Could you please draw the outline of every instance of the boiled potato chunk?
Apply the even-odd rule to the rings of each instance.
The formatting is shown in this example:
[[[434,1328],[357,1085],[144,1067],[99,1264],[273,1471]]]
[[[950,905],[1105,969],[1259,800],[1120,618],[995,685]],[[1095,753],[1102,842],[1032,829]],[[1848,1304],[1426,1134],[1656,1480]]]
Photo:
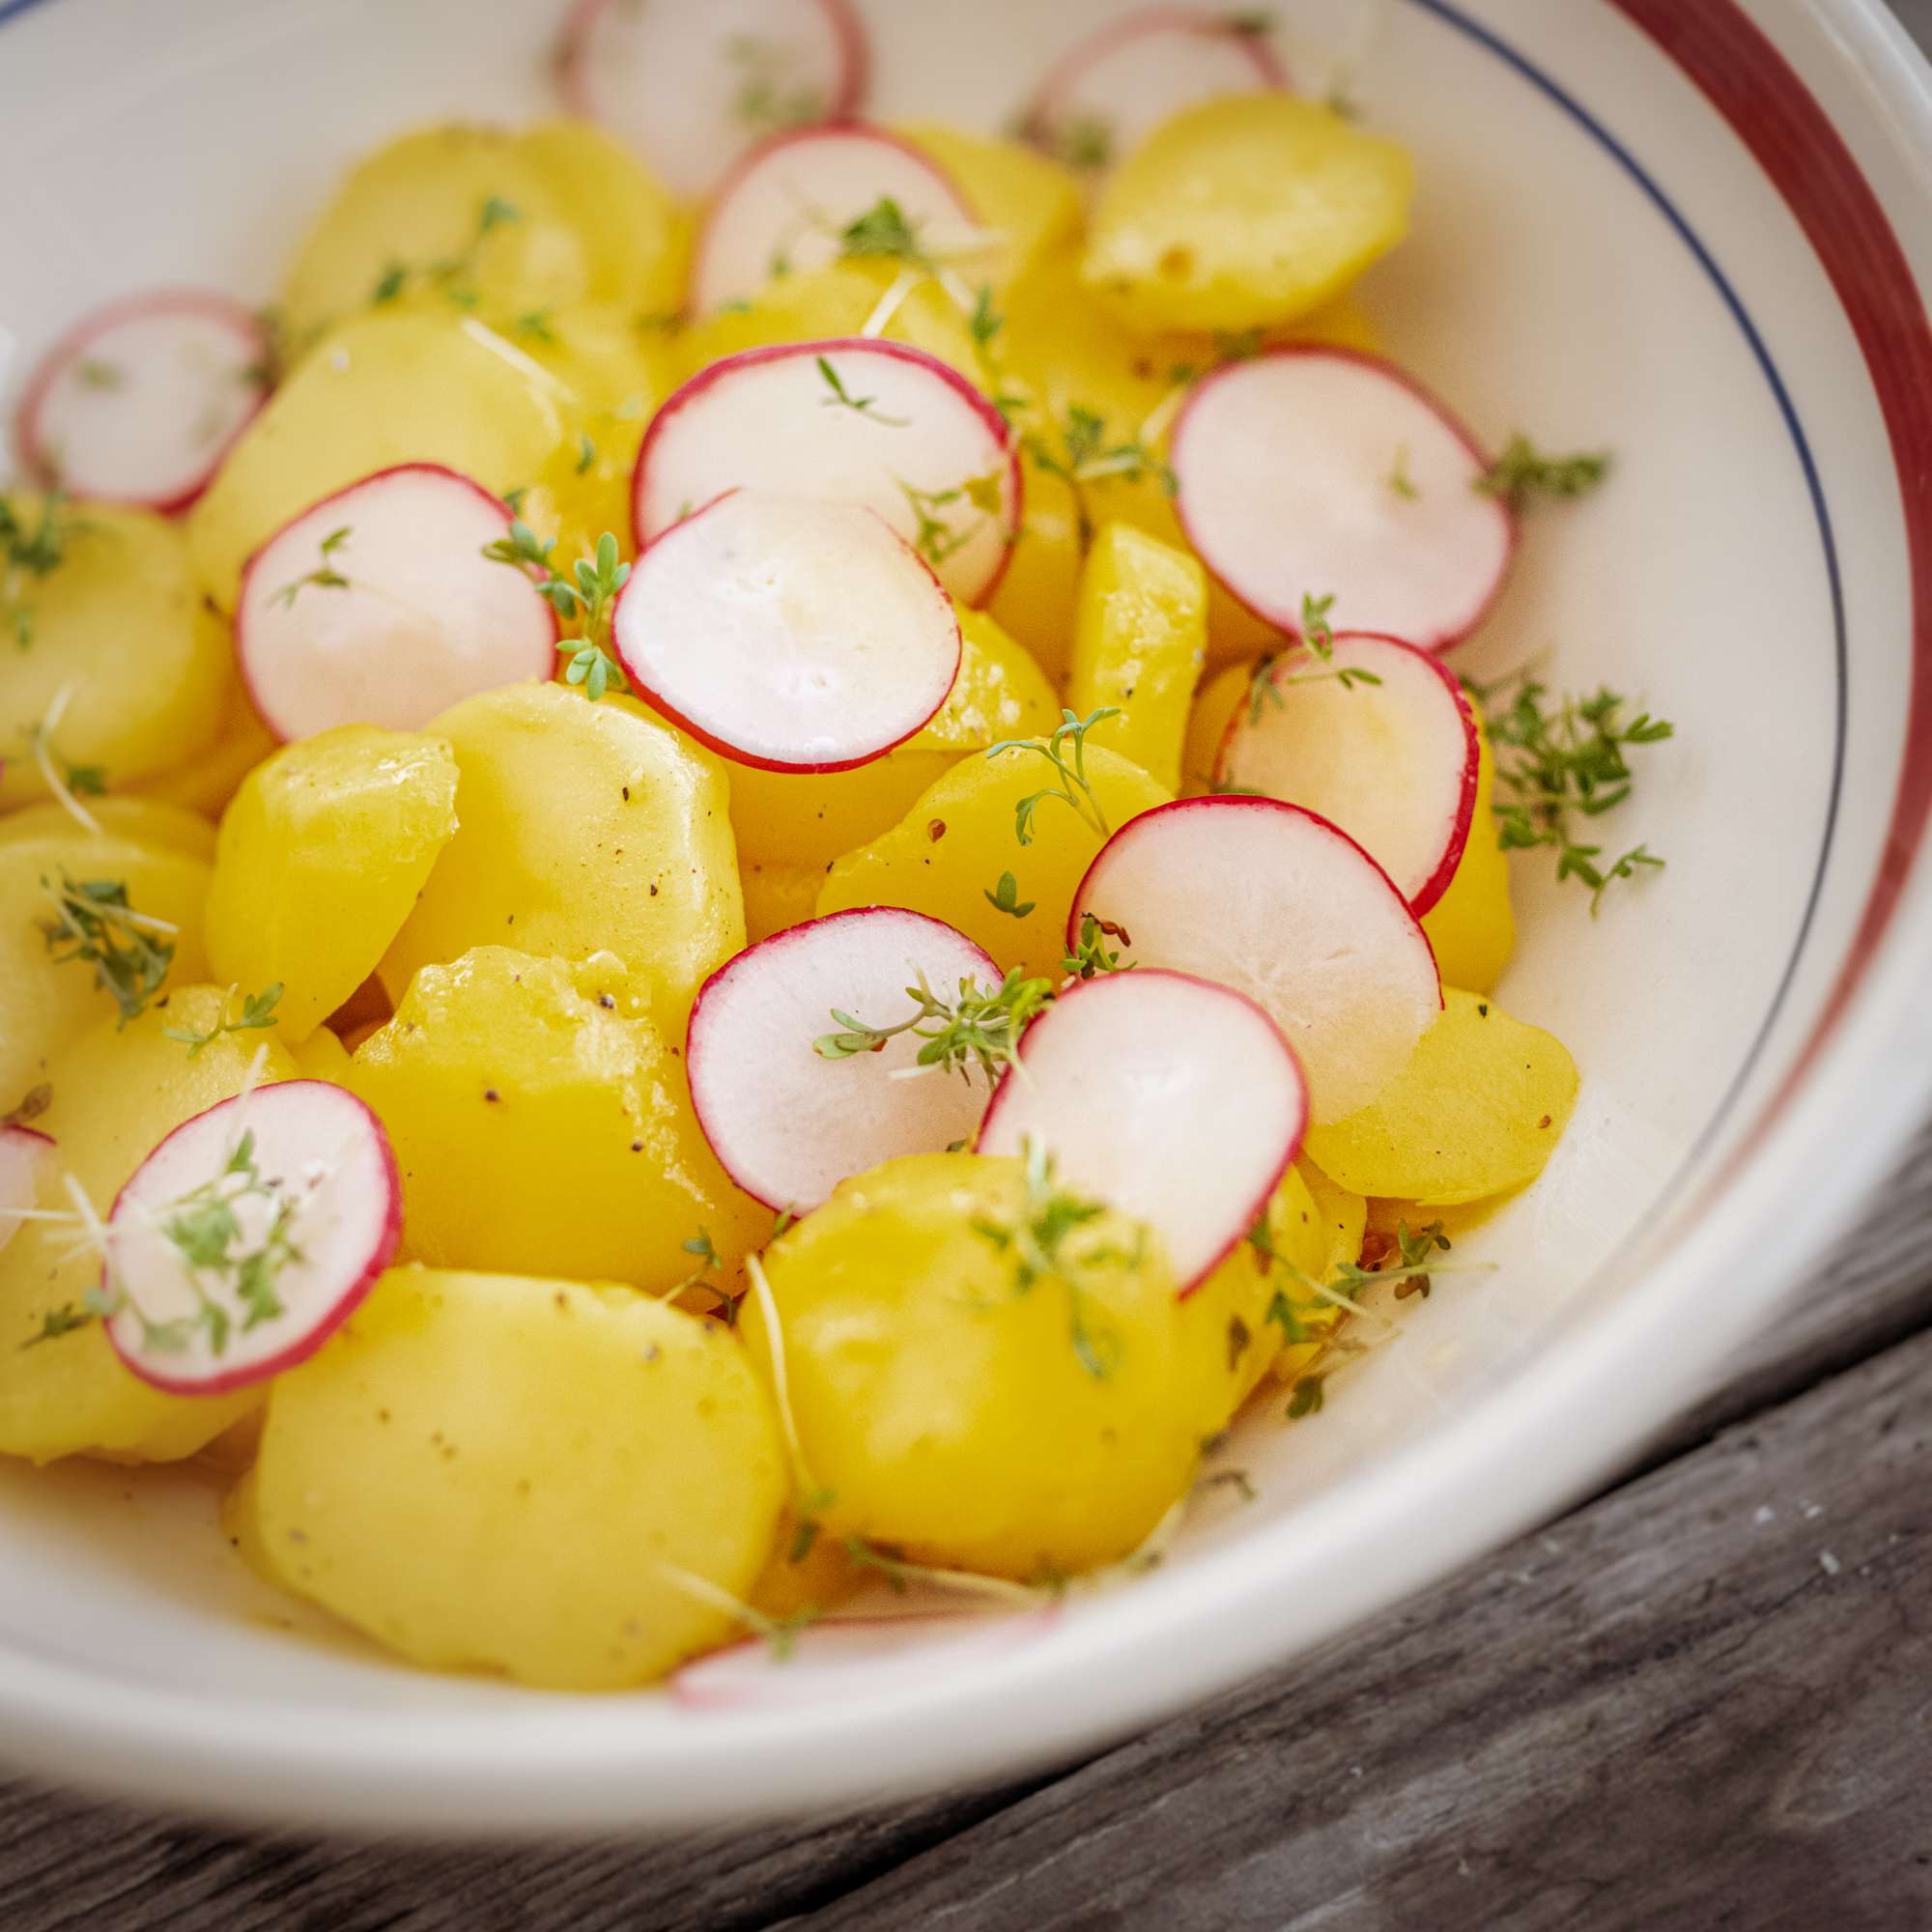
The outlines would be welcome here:
[[[1037,753],[1009,750],[992,758],[980,753],[961,760],[920,796],[898,826],[835,864],[818,896],[819,915],[871,904],[906,907],[953,924],[1003,965],[1058,978],[1065,952],[1065,926],[1074,894],[1105,839],[1095,826],[1060,797],[1042,800],[1034,813],[1032,843],[1021,845],[1016,835],[1016,809],[1022,800],[1058,781],[1052,767]],[[1094,801],[1111,831],[1172,796],[1137,766],[1101,746],[1086,752],[1086,770]],[[1021,917],[998,908],[992,896],[1007,872],[1016,878],[1015,903],[1032,908]]]
[[[194,758],[215,740],[232,671],[228,629],[203,603],[186,545],[177,525],[148,511],[92,504],[55,509],[61,561],[43,574],[22,573],[18,590],[8,584],[0,603],[0,810],[48,797],[50,790],[35,753],[34,732],[65,691],[67,698],[47,746],[56,766],[95,768],[102,782],[118,790]],[[20,493],[0,499],[30,529],[38,528],[45,501]],[[27,626],[24,645],[12,627],[11,610]]]
[[[1578,1075],[1569,1052],[1548,1032],[1513,1019],[1486,996],[1445,988],[1445,1011],[1419,1042],[1407,1067],[1372,1105],[1339,1122],[1309,1128],[1307,1151],[1328,1177],[1356,1193],[1447,1207],[1482,1199],[1523,1185],[1540,1174],[1561,1136],[1577,1099]]]
[[[1085,535],[1080,504],[1067,481],[1040,466],[1036,453],[1022,444],[1023,520],[1006,568],[986,607],[989,613],[1031,653],[1045,674],[1057,683],[1063,681],[1070,660],[1074,614]]]
[[[289,1050],[302,1078],[321,1080],[346,1088],[352,1085],[352,1064],[349,1052],[336,1033],[327,1026],[318,1026],[303,1039],[289,1043]]]
[[[706,976],[744,946],[743,912],[723,761],[627,697],[609,696],[595,702],[562,685],[524,685],[478,695],[432,721],[429,731],[451,744],[461,775],[457,794],[458,831],[438,859],[416,907],[383,962],[383,980],[398,997],[423,964],[449,962],[478,944],[513,945],[542,954],[580,959],[606,948],[657,986],[659,1021],[679,1040],[691,1002]]]
[[[1191,710],[1182,754],[1183,788],[1189,795],[1209,792],[1215,782],[1218,760],[1229,726],[1237,711],[1250,699],[1256,666],[1244,663],[1225,666],[1202,687]]]
[[[124,1461],[171,1462],[194,1455],[261,1403],[260,1387],[204,1399],[166,1395],[130,1375],[95,1324],[26,1349],[53,1310],[76,1306],[101,1274],[98,1257],[76,1246],[76,1229],[67,1222],[27,1222],[0,1254],[0,1453],[43,1462],[85,1453]],[[241,1091],[259,1052],[262,1084],[293,1077],[295,1065],[270,1033],[218,1034],[194,1058],[164,1027],[200,1035],[233,1015],[223,989],[185,985],[121,1031],[111,1018],[99,1022],[53,1059],[46,1072],[52,1102],[34,1124],[57,1140],[59,1173],[73,1176],[102,1216],[134,1170],[173,1127]],[[49,1178],[38,1206],[71,1209],[64,1185]]]
[[[201,585],[219,607],[233,611],[242,564],[257,548],[298,513],[338,489],[386,467],[412,462],[443,463],[497,493],[535,481],[560,450],[576,452],[579,433],[574,394],[514,344],[458,309],[418,312],[384,307],[351,317],[298,365],[241,437],[187,520],[189,541]]]
[[[1515,931],[1508,865],[1492,807],[1494,782],[1494,756],[1480,710],[1476,708],[1480,759],[1471,829],[1462,858],[1442,896],[1420,923],[1435,951],[1443,981],[1480,994],[1493,990],[1514,951]]]
[[[778,932],[812,919],[825,873],[822,867],[743,863],[741,869],[748,945],[754,945]]]
[[[1360,130],[1325,105],[1277,91],[1208,101],[1173,117],[1113,173],[1094,212],[1082,276],[1128,326],[1145,334],[1170,330],[1241,331],[1292,323],[1331,299],[1406,236],[1414,183],[1411,159],[1398,144]]]
[[[706,1234],[728,1265],[770,1228],[770,1214],[728,1183],[696,1124],[681,1065],[647,1014],[647,992],[613,955],[600,952],[580,966],[490,945],[418,973],[391,1019],[355,1048],[348,1083],[384,1122],[403,1175],[406,1253],[435,1265],[550,1270],[666,1292],[699,1269],[685,1244]]]
[[[1121,713],[1094,725],[1087,742],[1114,749],[1173,792],[1180,789],[1183,744],[1194,689],[1205,661],[1208,600],[1206,572],[1191,554],[1158,541],[1128,526],[1111,523],[1100,530],[1086,562],[1081,583],[1071,667],[1066,689],[1067,707],[1083,718],[1105,706]]]
[[[207,862],[213,861],[216,830],[202,814],[166,801],[139,796],[113,796],[87,799],[86,809],[104,832],[121,840]],[[84,831],[65,806],[50,801],[0,816],[0,844],[20,838],[73,838]]]
[[[173,935],[150,934],[156,947],[173,944],[174,954],[162,986],[191,983],[206,975],[202,916],[212,871],[204,859],[125,836],[103,824],[103,834],[92,835],[64,815],[0,838],[0,1114],[13,1107],[25,1090],[45,1078],[51,1058],[94,1023],[119,1014],[114,996],[97,982],[95,964],[83,958],[57,959],[43,923],[58,917],[50,891],[60,891],[64,877],[77,885],[125,885],[129,909],[176,927]],[[137,937],[134,928],[111,928],[105,939],[124,952]]]
[[[237,675],[230,669],[215,740],[191,761],[134,783],[131,793],[188,810],[212,820],[218,817],[248,772],[273,750],[278,742],[261,722]]]
[[[737,1631],[706,1590],[744,1599],[766,1565],[785,1492],[785,1467],[770,1400],[727,1330],[624,1292],[551,1279],[394,1268],[323,1352],[274,1384],[254,1480],[255,1548],[283,1584],[428,1668],[499,1671],[533,1687],[588,1691],[641,1686]]]
[[[959,188],[983,229],[1001,238],[999,247],[982,263],[975,261],[966,278],[977,283],[983,273],[997,287],[1004,287],[1044,256],[1077,238],[1084,218],[1080,181],[1067,169],[1021,143],[966,132],[935,122],[902,126],[900,135],[935,161]]]
[[[882,757],[846,773],[787,774],[736,765],[731,768],[732,820],[742,860],[822,870],[836,859],[884,833],[900,819],[923,791],[962,756],[1011,737],[1031,737],[1051,729],[1060,717],[1051,687],[1032,657],[983,612],[964,609],[958,612],[963,645],[959,670],[945,705],[916,735]]]
[[[457,764],[446,740],[351,724],[282,748],[245,781],[222,820],[217,862],[208,907],[208,951],[214,977],[253,989],[279,982],[285,988],[277,1010],[285,1042],[298,1041],[347,999],[377,966],[410,913],[438,855],[456,830]]]
[[[764,1262],[781,1334],[805,1482],[823,1493],[822,1533],[891,1546],[915,1561],[1030,1580],[1090,1569],[1131,1552],[1187,1489],[1201,1441],[1193,1363],[1180,1339],[1174,1279],[1157,1244],[1125,1218],[1105,1211],[1059,1237],[1056,1269],[1027,1282],[1011,1243],[1016,1230],[1038,1227],[1049,1210],[1017,1160],[930,1154],[900,1159],[847,1181],[771,1248]],[[773,1343],[754,1296],[740,1319],[750,1347],[769,1370]]]

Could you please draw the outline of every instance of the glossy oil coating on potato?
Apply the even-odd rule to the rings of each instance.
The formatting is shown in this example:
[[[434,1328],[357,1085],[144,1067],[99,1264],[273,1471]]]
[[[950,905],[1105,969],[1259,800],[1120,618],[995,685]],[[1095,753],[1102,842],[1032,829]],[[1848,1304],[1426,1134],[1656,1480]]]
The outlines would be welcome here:
[[[244,781],[222,820],[218,857],[208,905],[208,948],[213,975],[252,989],[278,982],[285,989],[277,1009],[284,1043],[299,1041],[373,972],[409,915],[438,855],[455,830],[456,763],[446,740],[366,725],[346,725],[281,749]]]
[[[274,1386],[250,1495],[257,1520],[244,1542],[284,1584],[429,1668],[498,1671],[544,1689],[590,1690],[640,1686],[735,1632],[734,1616],[711,1593],[744,1599],[767,1563],[785,1492],[784,1464],[769,1399],[729,1331],[624,1291],[538,1278],[394,1268],[327,1348]]]
[[[649,1017],[649,984],[607,952],[576,965],[498,947],[480,947],[447,966],[426,966],[415,977],[390,1020],[356,1048],[347,1082],[382,1119],[395,1149],[405,1189],[405,1253],[438,1265],[558,1272],[664,1292],[700,1269],[685,1244],[704,1235],[729,1266],[770,1228],[770,1214],[728,1182],[695,1121],[681,1059]],[[721,1268],[708,1278],[722,1287],[736,1285]]]
[[[95,1324],[24,1349],[54,1309],[78,1308],[86,1291],[100,1280],[100,1262],[68,1222],[28,1222],[0,1254],[0,1453],[43,1462],[83,1453],[128,1461],[171,1462],[192,1455],[261,1403],[260,1387],[210,1399],[168,1396],[133,1377]],[[52,1059],[46,1072],[52,1101],[35,1124],[57,1141],[57,1175],[73,1175],[103,1218],[124,1182],[170,1129],[242,1090],[259,1052],[263,1083],[294,1077],[295,1065],[270,1033],[217,1034],[195,1057],[164,1029],[201,1034],[235,1016],[233,1003],[221,988],[184,986],[121,1031],[107,1017]],[[73,1204],[57,1179],[48,1178],[40,1207],[71,1210]]]
[[[1124,1217],[1101,1212],[1065,1236],[1057,1269],[1024,1281],[1012,1239],[1047,1210],[1031,1193],[1020,1160],[924,1154],[898,1160],[848,1181],[774,1245],[764,1263],[781,1331],[789,1396],[806,1471],[824,1493],[823,1534],[886,1544],[922,1562],[1032,1579],[1084,1571],[1128,1554],[1186,1491],[1200,1447],[1199,1393],[1180,1336],[1174,1279],[1156,1242]],[[740,1321],[755,1360],[771,1361],[763,1315],[753,1300]]]

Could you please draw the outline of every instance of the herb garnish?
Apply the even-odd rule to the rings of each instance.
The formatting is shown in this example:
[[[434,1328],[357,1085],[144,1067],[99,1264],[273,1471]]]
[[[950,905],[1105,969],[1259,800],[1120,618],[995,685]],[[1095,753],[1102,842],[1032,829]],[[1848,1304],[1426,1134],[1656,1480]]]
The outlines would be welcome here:
[[[48,493],[42,501],[39,515],[31,528],[20,518],[11,498],[0,494],[0,622],[10,631],[18,649],[30,648],[34,633],[33,610],[23,597],[28,577],[45,578],[64,562],[66,540],[79,526],[64,513],[65,499],[58,491]]]
[[[1505,449],[1474,486],[1479,493],[1506,502],[1513,511],[1520,512],[1536,495],[1574,499],[1599,487],[1608,473],[1612,457],[1606,452],[1578,453],[1556,458],[1540,452],[1529,439],[1520,433],[1513,435]]]
[[[990,1087],[1015,1059],[1018,1040],[1028,1021],[1053,1000],[1054,989],[1050,980],[1025,977],[1017,967],[1009,972],[999,987],[990,989],[966,977],[959,980],[956,1000],[949,1002],[934,992],[921,975],[904,990],[916,1009],[907,1019],[880,1028],[835,1008],[831,1013],[839,1030],[815,1038],[812,1050],[825,1060],[838,1061],[880,1050],[894,1037],[909,1034],[923,1041],[914,1061],[917,1067],[958,1073],[968,1081],[976,1065]]]
[[[898,478],[898,486],[914,517],[916,527],[912,546],[935,570],[975,539],[990,518],[998,515],[1002,507],[1001,476],[995,471],[940,491],[925,491]],[[974,521],[956,528],[937,513],[964,500],[980,513]]]
[[[108,778],[104,766],[77,764],[62,754],[54,738],[73,694],[72,684],[62,685],[40,723],[24,729],[22,735],[38,770],[50,794],[83,829],[96,836],[102,830],[99,821],[78,802],[81,796],[105,796]]]
[[[39,923],[56,965],[78,959],[94,966],[96,987],[110,993],[119,1008],[121,1027],[141,1015],[166,978],[174,957],[176,925],[132,909],[126,881],[97,880],[76,883],[63,868],[58,887],[43,876],[40,883],[54,906],[56,917]]]
[[[1275,673],[1281,658],[1268,652],[1257,661],[1249,691],[1248,715],[1250,725],[1259,724],[1265,703],[1272,703],[1277,709],[1286,708],[1280,686],[1337,680],[1345,691],[1359,686],[1380,686],[1380,675],[1356,667],[1333,668],[1334,639],[1329,614],[1336,600],[1332,593],[1319,598],[1304,593],[1301,613],[1301,639],[1303,647],[1327,669],[1295,672],[1282,678]]]
[[[1063,801],[1105,840],[1112,831],[1085,772],[1085,736],[1095,724],[1120,715],[1117,707],[1101,707],[1082,720],[1070,708],[1063,711],[1063,724],[1046,739],[1000,741],[984,753],[990,760],[1011,752],[1029,753],[1044,757],[1057,774],[1058,782],[1018,801],[1015,810],[1015,836],[1022,846],[1033,843],[1035,814],[1039,804],[1051,798]]]
[[[382,306],[398,299],[412,283],[419,281],[440,289],[455,305],[472,310],[482,298],[475,282],[477,260],[483,242],[497,228],[523,219],[521,210],[502,196],[492,194],[483,201],[473,234],[458,254],[426,265],[414,266],[399,261],[390,263],[372,289],[370,302]]]
[[[732,110],[740,125],[756,134],[773,133],[824,119],[828,107],[823,94],[808,86],[785,87],[781,50],[755,35],[734,34],[724,43],[726,58],[739,73]]]
[[[1171,497],[1178,491],[1178,479],[1169,464],[1151,447],[1145,434],[1110,441],[1105,416],[1082,404],[1072,404],[1051,430],[1057,441],[1031,430],[1022,440],[1022,448],[1039,469],[1065,482],[1073,496],[1083,554],[1091,546],[1096,529],[1087,486],[1111,480],[1140,483],[1151,475]]]
[[[1002,873],[995,889],[987,890],[982,895],[995,909],[1016,919],[1025,919],[1036,909],[1036,901],[1018,902],[1018,882],[1011,871]]]
[[[885,415],[876,410],[877,398],[872,396],[855,397],[846,388],[837,370],[825,355],[820,354],[815,358],[817,369],[830,393],[820,399],[821,406],[845,409],[882,426],[897,428],[909,426],[911,418]]]
[[[1083,980],[1121,971],[1131,970],[1131,965],[1122,965],[1122,952],[1107,948],[1107,939],[1116,939],[1123,946],[1131,945],[1131,939],[1123,927],[1087,912],[1082,918],[1079,936],[1071,950],[1065,953],[1062,963],[1065,972]]]
[[[282,585],[273,595],[271,604],[293,606],[301,590],[306,587],[346,589],[352,587],[351,580],[336,569],[333,561],[337,553],[347,545],[353,534],[353,526],[339,526],[323,538],[320,545],[320,561],[316,569]]]
[[[610,649],[611,606],[630,576],[631,565],[621,562],[617,538],[608,531],[599,538],[594,556],[577,560],[573,582],[556,573],[549,560],[556,539],[540,540],[528,525],[517,518],[510,523],[507,534],[482,549],[486,559],[543,573],[535,587],[560,617],[580,623],[580,635],[562,639],[556,648],[567,663],[564,679],[572,686],[583,686],[592,701],[602,698],[608,689],[629,690],[629,680]]]
[[[280,1024],[273,1011],[284,991],[282,982],[273,982],[262,991],[244,998],[241,1016],[234,1020],[218,1020],[204,1033],[165,1026],[161,1030],[164,1037],[187,1044],[189,1061],[196,1059],[205,1048],[222,1036],[251,1030],[265,1030]]]

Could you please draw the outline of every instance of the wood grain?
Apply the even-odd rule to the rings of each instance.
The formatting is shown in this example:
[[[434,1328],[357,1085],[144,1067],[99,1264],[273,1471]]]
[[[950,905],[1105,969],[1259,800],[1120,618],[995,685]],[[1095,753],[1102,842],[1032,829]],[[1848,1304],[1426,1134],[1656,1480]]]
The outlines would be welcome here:
[[[498,1852],[363,1848],[278,1837],[241,1838],[23,1788],[0,1796],[0,1925],[7,1932],[246,1932],[290,1926],[330,1932],[754,1928],[791,1916],[810,1927],[1189,1927],[1741,1926],[1861,1932],[1932,1921],[1932,1811],[1918,1796],[1932,1768],[1932,1662],[1911,1619],[1932,1598],[1923,1423],[1932,1400],[1932,1134],[1925,1136],[1827,1282],[1806,1291],[1739,1364],[1724,1392],[1667,1433],[1677,1452],[1648,1474],[1335,1645],[1054,1783],[916,1804],[838,1821],[677,1841]],[[1711,1901],[1767,1897],[1747,1882],[1764,1873],[1777,1916],[1725,1916]]]

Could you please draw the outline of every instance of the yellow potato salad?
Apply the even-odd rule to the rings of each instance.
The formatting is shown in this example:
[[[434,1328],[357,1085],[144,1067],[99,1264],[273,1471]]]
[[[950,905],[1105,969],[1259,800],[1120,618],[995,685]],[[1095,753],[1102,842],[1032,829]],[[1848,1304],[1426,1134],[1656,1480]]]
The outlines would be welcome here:
[[[1521,661],[1496,601],[1521,541],[1551,545],[1610,459],[1480,441],[1382,342],[1433,355],[1357,279],[1408,233],[1416,172],[1399,138],[1291,93],[1270,56],[1249,93],[1201,101],[1179,77],[1114,99],[1107,57],[1081,42],[1012,130],[866,120],[855,49],[765,101],[801,103],[788,133],[692,108],[672,140],[638,103],[703,98],[723,30],[694,10],[662,71],[579,32],[563,56],[570,113],[397,129],[290,234],[273,304],[114,289],[28,372],[0,501],[0,1457],[184,1464],[220,1485],[234,1561],[412,1663],[565,1691],[635,1691],[749,1640],[809,1668],[810,1624],[907,1592],[1000,1614],[1122,1583],[1179,1528],[1228,1433],[1316,1428],[1438,1273],[1498,1264],[1519,1196],[1556,1152],[1585,1079],[1513,962],[1512,874],[1554,874],[1541,919],[1640,919],[1662,860],[1611,824],[1670,725],[1607,684],[1569,695]]]

